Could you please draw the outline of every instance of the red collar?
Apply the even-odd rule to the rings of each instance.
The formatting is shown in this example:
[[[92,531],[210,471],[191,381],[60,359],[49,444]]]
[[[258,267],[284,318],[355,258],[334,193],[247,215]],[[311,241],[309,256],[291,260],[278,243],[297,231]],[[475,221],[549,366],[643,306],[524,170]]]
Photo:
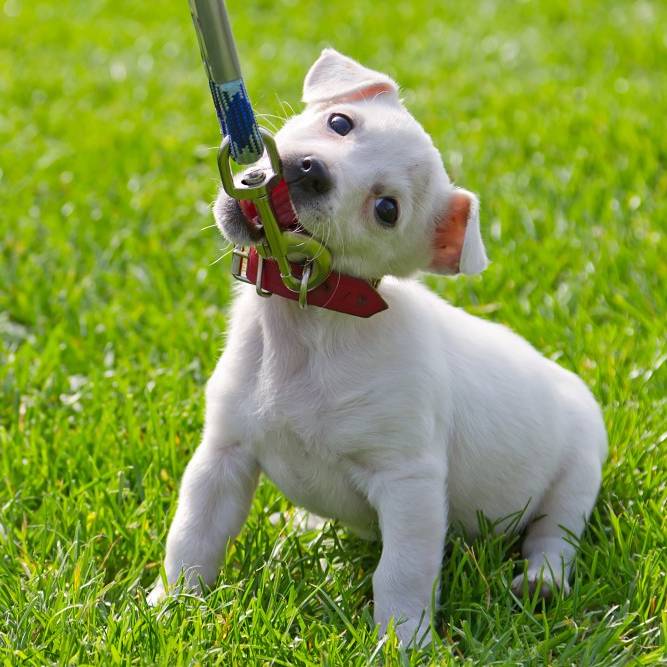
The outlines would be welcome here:
[[[360,317],[367,318],[388,308],[387,304],[374,287],[368,282],[362,279],[338,273],[333,271],[322,284],[309,292],[307,296],[307,302],[309,306],[315,306]],[[287,288],[282,281],[277,263],[273,260],[263,260],[261,283],[257,286],[268,292],[293,300],[298,300],[298,294]],[[259,257],[254,247],[250,248],[245,274],[249,281],[256,285]],[[294,275],[300,278],[302,270],[300,265],[292,264]]]
[[[315,306],[359,317],[367,318],[388,308],[387,304],[371,283],[363,279],[332,271],[328,278],[319,286],[307,293],[307,302],[309,306]],[[261,279],[261,284],[256,283],[259,263],[259,257],[254,247],[250,247],[245,268],[245,275],[248,280],[263,290],[293,300],[298,300],[298,294],[285,286],[281,279],[277,263],[270,259],[263,261]],[[271,203],[277,219],[281,227],[293,229],[298,228],[298,220],[290,199],[287,184],[282,179],[271,193]],[[250,223],[257,224],[257,212],[253,203],[243,199],[239,203],[243,213]],[[294,275],[300,277],[302,270],[301,265],[292,264]]]

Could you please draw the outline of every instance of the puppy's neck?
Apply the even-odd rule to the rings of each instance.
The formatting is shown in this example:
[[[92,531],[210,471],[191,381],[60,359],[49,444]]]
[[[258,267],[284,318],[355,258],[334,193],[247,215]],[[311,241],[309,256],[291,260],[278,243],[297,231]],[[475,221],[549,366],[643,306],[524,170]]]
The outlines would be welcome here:
[[[259,312],[266,344],[270,346],[300,348],[305,352],[332,352],[344,346],[353,345],[368,334],[369,329],[374,329],[373,318],[365,319],[312,306],[302,310],[297,302],[274,295],[268,298],[257,297],[257,307]]]

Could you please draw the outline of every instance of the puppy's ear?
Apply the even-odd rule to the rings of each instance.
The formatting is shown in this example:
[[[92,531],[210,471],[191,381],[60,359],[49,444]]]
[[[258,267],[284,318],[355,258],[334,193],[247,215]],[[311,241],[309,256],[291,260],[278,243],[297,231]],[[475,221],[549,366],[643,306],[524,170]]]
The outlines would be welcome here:
[[[428,270],[436,273],[451,274],[463,273],[468,274],[480,273],[487,267],[488,262],[480,231],[479,218],[479,202],[475,195],[463,189],[454,188],[447,202],[445,212],[437,221],[432,243],[433,258]]]
[[[309,70],[304,81],[303,95],[302,99],[307,104],[315,104],[372,99],[380,95],[388,101],[399,102],[397,84],[387,75],[374,71],[363,66],[333,49],[324,49],[318,59]]]

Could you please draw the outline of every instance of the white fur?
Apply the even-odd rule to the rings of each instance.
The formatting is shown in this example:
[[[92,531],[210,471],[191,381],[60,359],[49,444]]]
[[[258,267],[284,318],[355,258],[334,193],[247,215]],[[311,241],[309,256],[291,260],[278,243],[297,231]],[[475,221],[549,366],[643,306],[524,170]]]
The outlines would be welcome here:
[[[549,584],[564,588],[575,551],[569,533],[579,537],[596,498],[606,449],[606,433],[598,406],[581,379],[546,358],[505,327],[474,317],[444,302],[415,280],[385,276],[379,289],[390,308],[367,320],[314,308],[302,312],[295,303],[278,297],[259,298],[250,286],[240,286],[233,308],[226,347],[207,388],[206,423],[202,442],[184,475],[176,514],[168,536],[165,569],[170,584],[184,571],[189,585],[214,582],[227,542],[240,532],[261,470],[295,503],[319,515],[338,519],[363,535],[382,534],[382,554],[373,581],[376,622],[384,628],[393,616],[401,640],[428,640],[432,591],[438,579],[448,524],[459,522],[474,535],[479,510],[504,529],[525,508],[519,527],[528,526],[523,552],[528,561],[526,586]],[[277,135],[281,154],[313,153],[326,158],[337,183],[325,204],[298,206],[301,222],[332,249],[338,269],[364,276],[407,275],[429,265],[434,221],[453,189],[430,140],[395,97],[309,106]],[[380,229],[367,209],[368,192],[377,183],[401,199],[401,217],[395,230]],[[487,263],[474,207],[472,234],[466,234],[460,269],[480,271]],[[332,109],[354,115],[356,136],[341,138],[326,130],[326,119]],[[166,594],[160,581],[149,597],[154,604]],[[333,67],[337,59],[329,52],[324,56]],[[521,590],[523,574],[513,584]],[[368,82],[368,69],[359,73]]]
[[[470,210],[466,232],[461,256],[460,271],[467,274],[474,274],[482,272],[488,266],[488,261],[482,239],[481,234],[479,216],[479,202],[476,196],[471,193],[467,193],[470,201]]]
[[[332,49],[324,49],[319,59],[308,73],[304,82],[303,101],[309,105],[329,102],[344,97],[362,93],[367,90],[376,91],[378,87],[382,89],[393,98],[398,99],[398,87],[394,81],[386,75],[369,69]]]

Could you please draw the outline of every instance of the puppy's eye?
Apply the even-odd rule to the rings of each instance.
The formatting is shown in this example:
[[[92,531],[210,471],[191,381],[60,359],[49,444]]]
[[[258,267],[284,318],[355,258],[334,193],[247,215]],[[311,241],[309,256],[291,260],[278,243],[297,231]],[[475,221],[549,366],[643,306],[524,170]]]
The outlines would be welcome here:
[[[352,121],[348,116],[341,114],[332,114],[328,120],[328,125],[333,131],[342,136],[346,135],[353,129],[354,125]]]
[[[399,213],[398,203],[396,199],[388,197],[384,197],[376,199],[374,205],[375,215],[379,223],[387,227],[393,227],[398,219]]]

